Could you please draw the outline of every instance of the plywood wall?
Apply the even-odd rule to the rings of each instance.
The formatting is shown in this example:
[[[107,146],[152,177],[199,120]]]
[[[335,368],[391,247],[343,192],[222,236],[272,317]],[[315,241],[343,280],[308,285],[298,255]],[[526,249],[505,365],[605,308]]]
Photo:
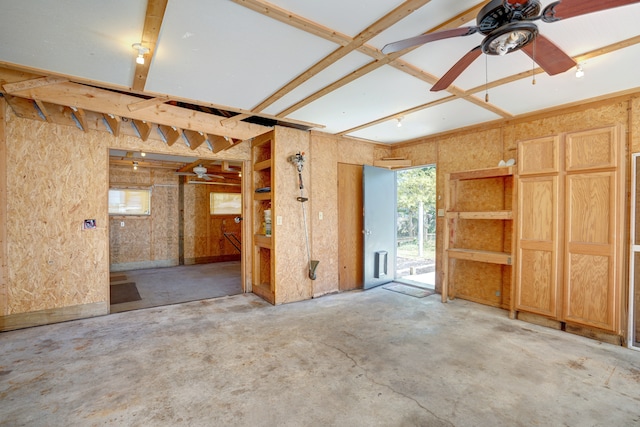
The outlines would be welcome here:
[[[98,133],[85,133],[73,128],[18,118],[12,114],[7,114],[7,225],[7,304],[5,315],[53,309],[108,301],[107,186],[108,145]],[[89,230],[83,229],[84,219],[95,219],[97,228]]]
[[[207,185],[185,184],[184,189],[184,263],[188,265],[198,263],[229,261],[240,259],[240,253],[225,236],[225,233],[230,233],[236,236],[238,240],[242,241],[242,224],[234,221],[234,217],[242,215],[210,215],[209,205],[211,192],[240,192],[240,187]]]
[[[178,177],[171,171],[164,169],[156,169],[140,167],[136,170],[129,166],[111,165],[109,169],[111,185],[115,187],[142,188],[151,190],[151,216],[110,216],[110,257],[111,271],[120,271],[139,268],[146,268],[178,265],[178,236],[179,228],[178,213],[179,208],[178,193]]]

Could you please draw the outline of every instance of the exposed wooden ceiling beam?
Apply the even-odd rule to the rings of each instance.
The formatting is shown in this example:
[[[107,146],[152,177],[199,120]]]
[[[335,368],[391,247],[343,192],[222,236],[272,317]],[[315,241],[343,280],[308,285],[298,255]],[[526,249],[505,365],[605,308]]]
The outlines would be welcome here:
[[[89,131],[89,127],[85,111],[81,108],[74,107],[70,107],[72,111],[72,114],[78,122],[82,128],[82,129],[85,133]]]
[[[168,146],[172,146],[181,136],[181,131],[174,126],[162,125],[158,125],[158,128],[162,134]]]
[[[170,126],[175,126],[184,129],[199,131],[204,133],[231,137],[235,139],[246,140],[269,131],[270,127],[244,122],[238,122],[230,126],[225,126],[219,122],[225,117],[166,104],[162,104],[136,111],[130,111],[127,106],[140,100],[136,97],[71,82],[62,83],[12,92],[10,94],[30,99],[64,105],[73,106],[77,108],[139,120]],[[0,69],[0,79],[13,84],[11,71],[4,69]],[[6,82],[3,87],[7,87]]]
[[[184,135],[189,144],[189,147],[193,150],[197,149],[201,145],[207,140],[207,136],[203,132],[195,131],[187,129],[184,129],[183,132]]]
[[[406,62],[399,60],[400,56],[404,55],[417,47],[387,55],[383,54],[376,49],[374,50],[380,55],[376,55],[376,60],[368,64],[323,88],[306,98],[276,114],[277,117],[284,117],[320,98],[383,66],[388,64],[393,66],[400,71],[406,72],[414,67],[409,66]],[[468,22],[468,20],[473,19],[486,2],[482,2],[449,20],[426,32],[427,33],[453,28],[460,26],[460,22]],[[422,72],[421,76],[410,73],[415,77],[421,78],[431,84],[437,82],[437,77],[426,73]]]
[[[132,122],[141,138],[143,141],[147,141],[150,135],[152,128],[151,124],[149,122],[142,120],[132,120]]]
[[[156,97],[158,98],[153,98],[133,103],[127,106],[130,111],[136,111],[156,106],[170,101],[169,97]]]
[[[158,40],[168,0],[148,0],[141,42],[143,46],[150,50],[145,60],[144,64],[136,64],[136,66],[132,88],[138,91],[143,91],[145,87],[150,66],[156,49],[156,45]]]
[[[358,34],[346,44],[340,47],[302,73],[252,109],[255,112],[260,112],[311,78],[350,53],[362,46],[369,40],[431,1],[432,0],[408,0],[403,3]],[[257,2],[257,0],[237,0],[242,3],[246,3],[250,1]]]
[[[8,93],[31,89],[45,86],[55,84],[63,83],[68,81],[68,79],[59,77],[51,76],[44,77],[40,77],[21,81],[13,83],[9,83],[3,84],[4,90]]]

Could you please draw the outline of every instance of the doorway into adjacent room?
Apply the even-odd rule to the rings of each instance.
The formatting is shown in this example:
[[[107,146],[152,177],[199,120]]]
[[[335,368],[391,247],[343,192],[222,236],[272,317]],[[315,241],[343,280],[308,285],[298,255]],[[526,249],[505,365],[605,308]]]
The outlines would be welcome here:
[[[404,283],[433,290],[435,289],[435,259],[436,237],[436,165],[427,165],[396,172],[397,188],[397,219],[396,223],[397,235],[396,266],[396,282]]]

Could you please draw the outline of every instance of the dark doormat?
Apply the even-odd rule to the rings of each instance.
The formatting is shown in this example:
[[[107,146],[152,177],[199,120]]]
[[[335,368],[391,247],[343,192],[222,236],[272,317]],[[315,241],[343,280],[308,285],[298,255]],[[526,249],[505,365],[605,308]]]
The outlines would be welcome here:
[[[110,298],[111,304],[119,304],[127,302],[142,300],[134,282],[125,282],[127,283],[116,284],[110,286]]]
[[[434,294],[434,291],[427,289],[412,286],[403,284],[395,283],[383,286],[383,288],[391,291],[400,293],[412,296],[418,298],[422,298]]]

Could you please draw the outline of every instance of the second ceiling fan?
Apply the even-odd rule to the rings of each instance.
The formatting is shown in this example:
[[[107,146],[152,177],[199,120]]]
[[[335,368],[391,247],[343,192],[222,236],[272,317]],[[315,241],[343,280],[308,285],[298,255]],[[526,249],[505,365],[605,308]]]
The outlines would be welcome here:
[[[586,14],[640,2],[640,0],[567,0],[555,1],[542,9],[541,0],[491,0],[479,12],[476,19],[477,25],[433,32],[388,44],[382,48],[382,53],[389,54],[427,43],[444,39],[471,35],[479,32],[486,36],[481,44],[473,48],[458,61],[455,65],[434,84],[431,91],[438,91],[448,88],[460,75],[468,67],[482,54],[502,56],[515,51],[522,50],[530,57],[549,75],[562,73],[577,65],[574,60],[550,40],[540,33],[534,21],[539,20],[550,23]]]

